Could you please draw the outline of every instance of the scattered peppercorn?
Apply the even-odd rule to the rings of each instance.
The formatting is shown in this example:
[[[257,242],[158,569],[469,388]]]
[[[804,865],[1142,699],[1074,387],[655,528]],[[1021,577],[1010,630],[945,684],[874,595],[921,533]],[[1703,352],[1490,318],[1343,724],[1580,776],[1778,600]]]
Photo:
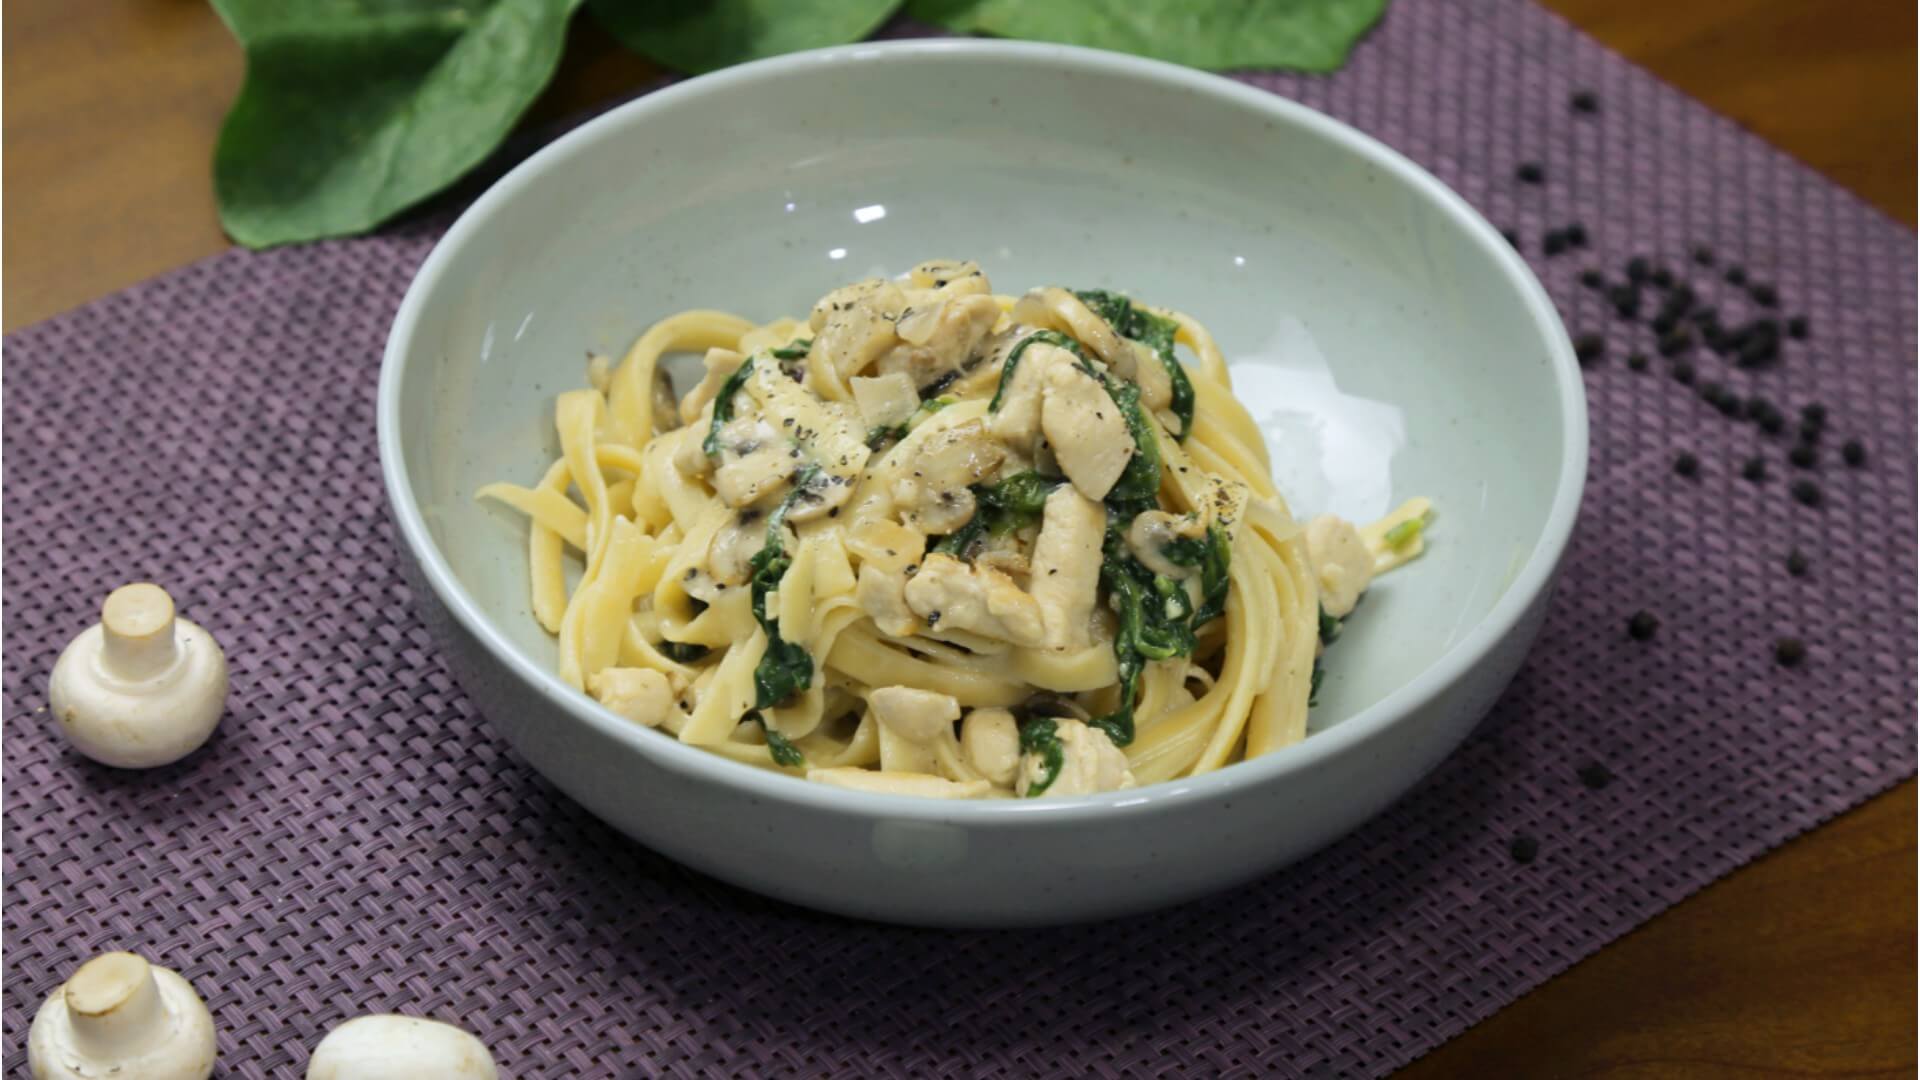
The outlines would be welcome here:
[[[1702,266],[1713,266],[1716,261],[1716,257],[1710,248],[1703,246],[1699,246],[1693,249],[1692,257],[1695,263]]]
[[[1533,162],[1523,162],[1516,168],[1515,176],[1519,181],[1531,184],[1539,184],[1544,182],[1545,176],[1544,169],[1540,164]]]
[[[1788,336],[1796,340],[1803,340],[1808,336],[1809,328],[1808,318],[1802,315],[1791,317],[1786,324],[1786,331]]]
[[[1650,273],[1650,266],[1646,257],[1636,256],[1629,260],[1626,270],[1630,280],[1637,282],[1646,280]]]
[[[1758,483],[1764,481],[1766,477],[1766,468],[1765,461],[1758,456],[1747,459],[1742,468],[1742,477],[1750,481]]]
[[[1691,362],[1684,360],[1674,362],[1671,371],[1672,376],[1679,382],[1683,384],[1692,384],[1695,379],[1695,368]]]
[[[1794,446],[1789,452],[1789,462],[1797,468],[1812,468],[1816,462],[1817,455],[1814,447],[1810,444],[1802,443]]]
[[[1604,353],[1604,341],[1598,334],[1586,333],[1577,337],[1574,342],[1576,358],[1583,365],[1589,364],[1602,358]]]
[[[1789,667],[1796,666],[1804,660],[1807,651],[1804,642],[1797,638],[1789,637],[1777,640],[1774,647],[1775,660],[1782,666]]]
[[[1524,865],[1534,861],[1538,854],[1539,842],[1533,837],[1523,833],[1516,833],[1512,838],[1509,849],[1511,856],[1515,862]]]
[[[1866,456],[1863,444],[1858,440],[1848,440],[1842,447],[1841,453],[1844,462],[1851,467],[1858,467],[1864,464]]]
[[[1629,369],[1639,373],[1647,370],[1649,365],[1648,357],[1643,353],[1638,351],[1629,354],[1626,362]]]
[[[1742,267],[1736,265],[1730,267],[1725,271],[1724,280],[1730,284],[1737,286],[1745,285],[1747,279],[1746,273]]]
[[[1694,339],[1691,333],[1683,328],[1677,328],[1663,334],[1659,342],[1659,349],[1662,355],[1670,357],[1686,351],[1692,347]]]
[[[1573,93],[1570,99],[1571,108],[1577,112],[1591,114],[1596,112],[1598,108],[1598,97],[1590,90],[1581,90]]]
[[[1820,505],[1822,499],[1821,492],[1817,484],[1809,480],[1801,480],[1795,482],[1791,487],[1790,492],[1793,498],[1804,505],[1811,507],[1816,507]]]
[[[1778,305],[1778,293],[1770,283],[1756,283],[1749,289],[1749,296],[1756,304],[1770,309]]]
[[[1628,632],[1631,639],[1643,641],[1651,639],[1655,634],[1659,625],[1658,619],[1648,611],[1642,610],[1631,616],[1628,625]]]
[[[1610,770],[1604,764],[1597,762],[1591,762],[1577,770],[1581,784],[1592,790],[1601,790],[1610,784],[1614,777]]]
[[[1684,477],[1691,478],[1697,476],[1699,469],[1699,460],[1696,455],[1690,452],[1682,452],[1676,457],[1674,467],[1677,474]]]
[[[1793,549],[1789,554],[1786,561],[1786,567],[1790,575],[1796,577],[1804,577],[1809,568],[1809,559],[1798,549]]]
[[[1587,269],[1580,274],[1579,280],[1582,285],[1593,290],[1601,290],[1606,288],[1606,280],[1599,270],[1593,269]]]

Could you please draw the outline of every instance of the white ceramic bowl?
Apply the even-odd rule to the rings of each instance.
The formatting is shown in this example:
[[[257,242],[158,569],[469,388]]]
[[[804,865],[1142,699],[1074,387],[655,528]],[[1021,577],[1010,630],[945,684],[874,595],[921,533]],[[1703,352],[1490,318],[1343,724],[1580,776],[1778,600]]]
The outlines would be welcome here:
[[[1511,679],[1539,626],[1583,486],[1587,436],[1582,386],[1565,334],[1545,293],[1503,239],[1443,184],[1377,142],[1307,108],[1221,78],[1104,52],[980,40],[850,46],[755,63],[689,81],[614,110],[545,148],[479,198],[429,256],[401,305],[385,355],[377,413],[386,488],[423,607],[462,684],[521,755],[572,797],[637,840],[716,877],[808,906],[883,920],[955,926],[1038,924],[1138,912],[1251,879],[1318,848],[1381,810],[1456,747]],[[1233,361],[1237,388],[1271,435],[1278,477],[1301,515],[1327,508],[1366,518],[1415,493],[1439,506],[1427,557],[1381,582],[1328,655],[1329,676],[1304,743],[1203,777],[1083,799],[953,804],[847,792],[741,766],[620,720],[552,674],[554,646],[529,614],[523,521],[471,498],[493,478],[532,482],[556,453],[550,407],[556,392],[582,385],[587,350],[618,354],[649,322],[684,307],[722,307],[759,320],[804,312],[832,286],[940,255],[978,259],[1002,292],[1050,283],[1123,289],[1206,320]]]

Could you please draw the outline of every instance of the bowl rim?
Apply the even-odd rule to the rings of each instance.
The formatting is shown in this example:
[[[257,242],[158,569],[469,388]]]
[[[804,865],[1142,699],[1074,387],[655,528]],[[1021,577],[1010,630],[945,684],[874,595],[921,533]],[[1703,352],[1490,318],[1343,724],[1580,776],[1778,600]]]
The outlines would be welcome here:
[[[663,769],[779,804],[832,813],[987,827],[1144,813],[1219,798],[1305,770],[1377,738],[1462,680],[1504,640],[1553,579],[1577,515],[1588,468],[1588,423],[1584,387],[1567,333],[1545,289],[1509,242],[1450,187],[1384,143],[1340,121],[1273,92],[1170,63],[1067,45],[964,38],[862,43],[801,52],[742,64],[657,89],[595,117],[538,150],[499,179],[463,211],[417,270],[398,309],[384,349],[377,399],[378,446],[389,511],[422,576],[454,619],[504,668],[557,704],[573,719],[629,745]],[[543,176],[604,141],[626,137],[654,115],[711,93],[776,82],[814,69],[858,63],[959,62],[1008,59],[1074,71],[1142,80],[1229,106],[1259,110],[1277,121],[1339,144],[1433,201],[1487,251],[1516,289],[1548,349],[1560,411],[1562,463],[1541,537],[1494,606],[1463,636],[1411,680],[1342,722],[1278,751],[1205,774],[1119,791],[1062,800],[938,800],[846,790],[748,766],[621,719],[513,645],[466,591],[431,537],[406,473],[399,407],[408,353],[424,310],[441,277],[499,208]]]

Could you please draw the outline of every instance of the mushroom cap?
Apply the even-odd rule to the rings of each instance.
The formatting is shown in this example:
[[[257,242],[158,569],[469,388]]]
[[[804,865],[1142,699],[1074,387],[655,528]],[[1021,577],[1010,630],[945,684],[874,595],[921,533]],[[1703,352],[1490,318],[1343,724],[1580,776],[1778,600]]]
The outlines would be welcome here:
[[[149,965],[141,956],[117,951],[90,959],[46,999],[31,1023],[28,1041],[29,1067],[34,1080],[96,1080],[101,1077],[139,1077],[143,1080],[206,1080],[212,1073],[217,1052],[215,1032],[210,1014],[190,983],[171,969]]]
[[[164,633],[171,635],[171,660],[146,677],[128,677],[110,655],[109,625],[99,623],[75,637],[56,662],[49,684],[49,701],[60,732],[80,753],[104,764],[124,768],[149,768],[172,763],[194,751],[210,737],[224,710],[228,682],[225,656],[210,634],[189,620],[171,618],[171,601],[167,601]],[[132,621],[119,622],[119,627],[152,632],[154,607],[142,605],[127,612],[115,610],[116,593],[107,606],[108,618],[130,613]]]
[[[305,1073],[306,1080],[498,1080],[499,1072],[485,1044],[465,1030],[437,1021],[395,1014],[377,1014],[355,1018],[333,1028],[314,1050]]]

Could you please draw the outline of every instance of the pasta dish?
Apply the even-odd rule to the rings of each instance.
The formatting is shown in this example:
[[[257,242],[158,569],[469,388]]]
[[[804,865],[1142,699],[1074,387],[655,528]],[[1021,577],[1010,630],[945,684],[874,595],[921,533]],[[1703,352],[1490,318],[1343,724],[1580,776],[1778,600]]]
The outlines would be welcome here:
[[[976,263],[939,260],[917,266],[902,280],[869,279],[828,292],[805,319],[758,324],[713,310],[684,311],[650,327],[617,365],[594,358],[585,388],[560,394],[554,407],[560,454],[534,485],[490,484],[479,493],[526,515],[533,615],[558,641],[558,675],[620,716],[739,761],[846,788],[946,798],[1063,796],[1113,790],[1207,772],[1303,739],[1325,649],[1374,577],[1422,553],[1429,505],[1420,498],[1363,527],[1327,514],[1297,523],[1273,483],[1263,436],[1232,392],[1227,362],[1199,321],[1109,292],[1040,287],[1017,297],[995,295]],[[704,355],[704,377],[677,401],[661,358],[674,352]]]

